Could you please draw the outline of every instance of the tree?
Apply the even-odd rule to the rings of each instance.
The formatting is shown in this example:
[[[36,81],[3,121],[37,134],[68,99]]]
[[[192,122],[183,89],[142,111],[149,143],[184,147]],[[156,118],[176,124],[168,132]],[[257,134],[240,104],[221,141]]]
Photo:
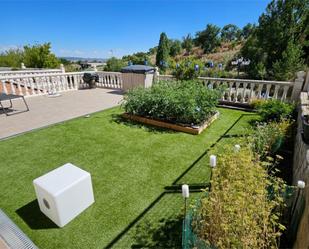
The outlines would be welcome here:
[[[151,55],[155,54],[157,51],[158,47],[156,46],[154,47],[149,49],[148,54]]]
[[[220,45],[220,39],[219,37],[220,29],[218,26],[210,24],[207,24],[206,29],[202,31],[197,32],[195,41],[197,42],[195,43],[203,48],[205,53],[211,53],[214,49]]]
[[[50,50],[51,48],[51,44],[49,43],[45,43],[41,45],[39,44],[31,46],[24,46],[24,62],[26,67],[35,68],[55,68],[59,66],[60,62],[53,53],[52,54]]]
[[[169,45],[169,41],[167,36],[163,31],[160,36],[160,37],[157,54],[156,57],[156,64],[160,69],[164,70],[165,68],[164,62],[168,62],[167,61],[169,58],[169,54],[170,50]]]
[[[295,72],[301,70],[304,64],[304,59],[303,61],[302,56],[303,52],[300,46],[293,43],[293,41],[289,41],[288,45],[286,49],[283,53],[282,55],[282,59],[279,60],[274,63],[273,68],[275,78],[279,80],[290,80],[294,78],[295,76]]]
[[[253,31],[255,27],[253,24],[249,23],[247,24],[243,27],[243,28],[241,32],[241,36],[245,39],[247,39]]]
[[[277,73],[273,74],[273,67],[275,62],[282,62],[283,54],[287,49],[289,41],[300,46],[299,48],[303,51],[302,58],[307,59],[307,63],[309,63],[309,45],[308,41],[309,35],[309,0],[273,0],[267,7],[265,13],[262,14],[259,19],[259,24],[252,32],[241,51],[242,56],[251,60],[251,63],[248,68],[248,71],[251,77],[256,77],[254,67],[260,62],[264,64],[267,71],[268,75],[276,77],[280,74]],[[283,67],[287,70],[295,70],[295,67]],[[285,72],[290,73],[295,74],[295,72]]]
[[[131,55],[127,55],[122,57],[122,61],[123,60],[127,62],[129,62],[129,61],[136,65],[136,64],[140,65],[144,65],[145,61],[149,62],[150,60],[150,59],[147,53],[142,52],[139,52],[135,53]]]
[[[235,25],[233,24],[228,24],[223,27],[221,31],[221,36],[222,40],[227,41],[232,41],[237,39],[239,34],[240,29]]]
[[[113,58],[108,59],[106,63],[106,65],[104,69],[104,71],[116,72],[120,72],[122,68],[126,66],[126,62],[125,61],[121,59],[117,59],[116,57],[111,57]]]
[[[175,56],[180,54],[182,49],[182,46],[181,41],[177,40],[170,40],[170,56],[174,57]]]
[[[0,54],[0,66],[5,67],[9,67],[18,68],[20,67],[22,62],[23,62],[23,51],[20,49],[10,49]]]
[[[187,36],[183,37],[182,46],[183,49],[186,49],[187,52],[191,52],[191,51],[193,47],[193,39],[191,35],[192,34],[187,34]]]

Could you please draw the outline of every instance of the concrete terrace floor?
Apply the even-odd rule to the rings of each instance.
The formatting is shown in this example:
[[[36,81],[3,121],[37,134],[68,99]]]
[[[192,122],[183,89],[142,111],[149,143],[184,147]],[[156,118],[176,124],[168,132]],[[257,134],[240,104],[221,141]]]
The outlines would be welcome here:
[[[30,111],[26,112],[19,112],[27,109],[21,99],[13,99],[13,108],[9,110],[10,116],[6,116],[1,109],[0,112],[0,139],[6,138],[12,136],[35,129],[39,128],[95,112],[113,107],[119,105],[123,97],[122,90],[97,88],[95,89],[88,89],[64,92],[58,97],[38,96],[26,98],[26,101],[29,107]],[[9,101],[2,102],[5,106],[9,106]]]

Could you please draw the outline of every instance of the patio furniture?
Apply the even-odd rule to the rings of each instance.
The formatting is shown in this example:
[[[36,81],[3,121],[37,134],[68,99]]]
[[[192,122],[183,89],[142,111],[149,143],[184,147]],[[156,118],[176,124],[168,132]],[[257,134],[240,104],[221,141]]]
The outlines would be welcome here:
[[[92,204],[94,200],[91,178],[91,175],[87,172],[69,163],[66,164],[38,178],[33,181],[34,186],[40,209],[44,214],[60,227],[62,227],[72,220],[78,215]]]
[[[4,93],[0,93],[0,106],[5,114],[7,115],[5,116],[9,116],[9,115],[6,109],[11,108],[12,108],[13,104],[12,105],[12,100],[15,99],[22,98],[23,101],[27,109],[27,110],[24,111],[29,111],[29,108],[24,98],[24,96],[20,95],[8,94]],[[4,107],[3,103],[2,102],[5,101],[10,101],[10,106],[8,107]]]
[[[5,213],[0,209],[0,248],[9,249],[37,249],[37,248],[29,238],[21,231]]]

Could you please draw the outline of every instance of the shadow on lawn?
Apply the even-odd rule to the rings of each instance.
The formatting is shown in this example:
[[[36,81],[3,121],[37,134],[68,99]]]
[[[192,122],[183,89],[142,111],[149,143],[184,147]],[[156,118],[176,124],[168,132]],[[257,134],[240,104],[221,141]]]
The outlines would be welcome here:
[[[209,147],[181,174],[175,180],[172,184],[172,186],[166,186],[164,191],[146,208],[125,228],[106,246],[103,248],[106,249],[111,248],[135,225],[162,199],[165,195],[177,192],[181,193],[181,185],[177,184],[195,165],[208,153],[209,149],[213,147],[218,143],[224,138],[234,137],[238,137],[238,135],[228,135],[228,134],[244,116],[255,115],[257,114],[241,114],[237,120],[227,129],[223,135],[222,135]],[[175,235],[179,229],[181,232],[182,222],[178,223],[173,220],[166,220],[163,225],[160,225],[158,229],[156,229],[149,231],[146,228],[147,237],[142,234],[136,234],[134,238],[136,242],[131,248],[174,248],[172,247],[168,247],[169,243],[173,243],[172,238],[167,239],[168,234],[163,234],[161,232],[173,234],[175,231]],[[114,122],[120,123],[125,122],[125,124],[131,125],[137,127],[143,127],[144,125],[129,121],[125,120],[124,122],[121,115],[113,115]],[[191,184],[199,186],[199,183],[188,183]],[[154,231],[154,234],[148,234]],[[179,242],[176,238],[176,244]],[[203,186],[208,188],[208,185]],[[169,131],[163,130],[167,133]],[[151,245],[146,243],[150,243],[151,239]],[[201,191],[199,187],[198,191]],[[159,242],[164,244],[158,244]],[[160,247],[164,245],[166,247]],[[177,248],[182,248],[178,246]],[[181,240],[181,233],[180,238]]]
[[[30,228],[34,230],[47,229],[57,228],[59,227],[55,224],[40,211],[38,203],[36,199],[15,211],[24,221]]]
[[[145,124],[139,123],[140,122],[130,120],[123,117],[122,116],[121,114],[112,114],[112,121],[110,122],[114,122],[118,124],[123,124],[130,127],[143,129],[147,131],[147,132],[158,133],[176,133],[175,131],[168,129],[157,127]]]
[[[170,217],[160,220],[158,224],[154,225],[154,223],[149,220],[146,220],[137,225],[136,230],[133,236],[135,243],[130,247],[133,249],[141,248],[158,249],[164,249],[168,248],[171,249],[175,248],[176,249],[181,248],[182,244],[182,217],[178,216],[179,217]]]

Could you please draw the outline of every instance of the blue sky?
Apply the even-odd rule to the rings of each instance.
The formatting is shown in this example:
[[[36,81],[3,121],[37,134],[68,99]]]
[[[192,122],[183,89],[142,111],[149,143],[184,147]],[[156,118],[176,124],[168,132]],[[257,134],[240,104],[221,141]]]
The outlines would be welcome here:
[[[28,44],[51,42],[53,51],[57,56],[95,57],[108,58],[113,55],[117,57],[139,51],[148,51],[149,48],[157,45],[161,31],[167,32],[168,37],[181,39],[186,34],[190,33],[194,35],[196,31],[204,29],[207,23],[212,23],[222,27],[226,24],[232,23],[242,27],[248,22],[256,23],[260,15],[265,9],[270,0],[158,0],[111,0],[101,1],[59,0],[49,1],[45,0],[29,1],[8,1],[0,0],[1,17],[0,26],[0,51]]]

